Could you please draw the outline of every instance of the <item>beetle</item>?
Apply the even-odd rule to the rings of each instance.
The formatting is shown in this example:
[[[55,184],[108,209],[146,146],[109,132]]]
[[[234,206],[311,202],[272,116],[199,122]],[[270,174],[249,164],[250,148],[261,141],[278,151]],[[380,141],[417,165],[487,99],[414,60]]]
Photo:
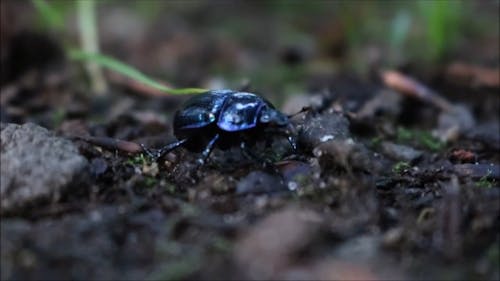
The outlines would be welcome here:
[[[279,135],[286,137],[293,150],[297,149],[294,129],[289,120],[288,116],[279,111],[268,101],[259,95],[247,92],[227,90],[213,90],[194,96],[185,102],[182,108],[175,113],[173,124],[174,134],[177,140],[153,152],[143,145],[143,150],[152,158],[157,159],[181,146],[193,152],[201,152],[201,157],[196,161],[200,164],[204,164],[215,147],[225,150],[238,145],[247,156],[258,159],[248,148],[261,138],[269,144],[272,137]]]

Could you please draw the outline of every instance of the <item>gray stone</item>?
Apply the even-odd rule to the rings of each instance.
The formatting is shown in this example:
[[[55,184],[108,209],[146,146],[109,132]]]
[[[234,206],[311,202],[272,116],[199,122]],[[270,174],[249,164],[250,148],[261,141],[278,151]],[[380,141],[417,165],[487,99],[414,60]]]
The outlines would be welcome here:
[[[398,116],[401,111],[401,105],[402,97],[397,93],[391,90],[385,89],[376,94],[375,96],[365,103],[361,109],[357,112],[358,118],[372,118],[381,113],[392,116]]]
[[[349,122],[343,114],[331,111],[319,115],[311,114],[307,114],[304,118],[303,122],[299,125],[299,142],[307,147],[313,148],[323,143],[333,140],[343,140],[350,137],[349,126]]]
[[[476,123],[475,119],[472,113],[469,108],[463,105],[455,105],[448,111],[444,111],[439,115],[438,120],[438,127],[435,133],[440,140],[445,142],[457,140],[460,135],[466,135],[469,131],[475,127]]]
[[[79,154],[78,150],[74,144],[68,140],[56,136],[51,132],[35,124],[29,123],[23,125],[9,124],[1,124],[1,144],[0,149],[1,153],[0,196],[0,212],[11,211],[25,207],[37,200],[52,198],[57,198],[61,192],[87,165],[87,160]]]
[[[256,193],[269,193],[287,190],[279,177],[264,172],[258,171],[253,171],[239,181],[236,188],[236,192],[239,194]]]
[[[408,162],[411,163],[415,161],[420,158],[423,154],[423,152],[415,149],[409,146],[403,145],[395,144],[391,142],[383,142],[381,145],[382,152],[387,156],[395,160]]]
[[[470,129],[466,134],[467,138],[477,141],[481,142],[496,150],[500,149],[500,123],[496,120],[492,120],[481,124],[479,124]]]

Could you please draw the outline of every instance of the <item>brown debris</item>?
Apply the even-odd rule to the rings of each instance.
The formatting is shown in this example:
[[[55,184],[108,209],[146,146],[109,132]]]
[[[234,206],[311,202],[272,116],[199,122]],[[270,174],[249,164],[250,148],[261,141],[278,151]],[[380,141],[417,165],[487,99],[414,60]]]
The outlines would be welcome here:
[[[460,135],[468,132],[475,124],[475,119],[469,108],[463,105],[457,104],[453,104],[437,93],[432,90],[422,83],[397,71],[384,71],[381,75],[386,86],[400,93],[420,100],[431,104],[438,108],[442,111],[438,119],[438,126],[436,133],[440,140],[446,142],[456,140]]]
[[[95,145],[100,146],[106,149],[111,150],[118,150],[127,153],[139,153],[143,151],[143,148],[139,144],[132,142],[117,139],[106,137],[81,136],[75,136],[75,138],[80,139]]]
[[[452,152],[449,159],[463,163],[472,163],[476,161],[477,157],[477,155],[473,152],[468,150],[462,149],[457,149]]]
[[[408,76],[396,71],[383,71],[381,75],[384,82],[386,86],[400,93],[432,104],[438,108],[442,110],[447,111],[451,110],[453,106],[450,102],[436,93],[420,82]]]
[[[289,267],[293,261],[293,254],[309,243],[314,235],[317,231],[321,218],[315,213],[306,209],[300,209],[296,207],[289,207],[278,211],[266,217],[250,229],[237,243],[234,254],[237,262],[250,279],[257,280],[274,278]]]
[[[445,72],[449,79],[455,81],[460,82],[464,84],[468,84],[472,86],[483,86],[496,88],[500,87],[500,68],[487,68],[487,67],[458,62],[456,62],[447,67]]]

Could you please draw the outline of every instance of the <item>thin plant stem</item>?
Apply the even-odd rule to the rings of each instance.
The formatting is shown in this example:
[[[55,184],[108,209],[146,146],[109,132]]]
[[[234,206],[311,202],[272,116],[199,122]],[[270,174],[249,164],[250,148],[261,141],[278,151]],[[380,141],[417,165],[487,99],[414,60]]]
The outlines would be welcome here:
[[[93,0],[78,0],[77,4],[80,39],[80,41],[83,51],[91,53],[99,53],[99,45],[97,28],[96,9],[96,2]],[[86,61],[86,67],[89,77],[92,91],[98,95],[102,95],[106,92],[107,88],[106,80],[104,78],[103,73],[99,65],[91,61]]]

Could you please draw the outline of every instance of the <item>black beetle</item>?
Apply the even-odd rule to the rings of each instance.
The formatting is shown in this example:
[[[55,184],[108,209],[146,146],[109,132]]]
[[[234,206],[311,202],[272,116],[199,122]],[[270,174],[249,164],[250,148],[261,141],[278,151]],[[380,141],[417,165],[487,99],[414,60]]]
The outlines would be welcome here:
[[[157,159],[169,152],[181,146],[193,152],[201,152],[201,158],[197,159],[200,164],[204,164],[215,146],[223,150],[239,145],[245,154],[258,159],[248,148],[260,139],[270,142],[272,136],[277,135],[286,136],[293,150],[296,151],[296,142],[293,128],[287,116],[279,111],[267,100],[255,94],[230,90],[213,90],[195,96],[186,101],[182,109],[176,112],[173,123],[174,133],[178,141],[167,145],[154,152],[142,147],[152,158]]]

